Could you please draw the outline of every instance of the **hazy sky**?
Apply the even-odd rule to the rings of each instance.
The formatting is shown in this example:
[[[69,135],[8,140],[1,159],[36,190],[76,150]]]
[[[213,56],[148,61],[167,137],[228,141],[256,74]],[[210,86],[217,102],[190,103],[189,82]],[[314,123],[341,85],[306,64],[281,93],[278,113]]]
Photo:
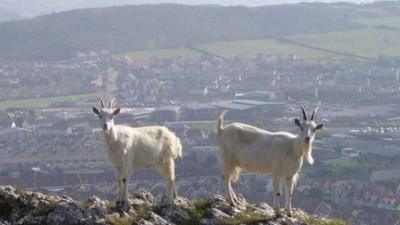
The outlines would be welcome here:
[[[302,2],[338,2],[334,0],[0,0],[0,8],[8,11],[15,12],[24,17],[30,17],[42,14],[48,14],[50,13],[80,8],[100,7],[116,5],[139,4],[152,4],[167,3],[190,4],[192,5],[197,4],[202,4],[231,5],[238,5],[255,6],[277,4],[288,4]],[[366,3],[374,1],[372,0],[343,0],[341,1],[356,3]]]

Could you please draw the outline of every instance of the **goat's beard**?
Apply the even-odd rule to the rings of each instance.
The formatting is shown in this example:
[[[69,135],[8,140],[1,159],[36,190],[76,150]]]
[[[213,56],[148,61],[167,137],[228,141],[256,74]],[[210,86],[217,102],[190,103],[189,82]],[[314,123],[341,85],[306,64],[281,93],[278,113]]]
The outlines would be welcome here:
[[[109,137],[113,137],[111,138],[115,140],[117,139],[117,133],[115,129],[112,128],[114,127],[111,127],[107,129],[103,129],[104,134]]]
[[[314,160],[312,156],[312,146],[310,143],[309,145],[305,147],[304,152],[306,161],[311,165],[313,165],[314,161]]]

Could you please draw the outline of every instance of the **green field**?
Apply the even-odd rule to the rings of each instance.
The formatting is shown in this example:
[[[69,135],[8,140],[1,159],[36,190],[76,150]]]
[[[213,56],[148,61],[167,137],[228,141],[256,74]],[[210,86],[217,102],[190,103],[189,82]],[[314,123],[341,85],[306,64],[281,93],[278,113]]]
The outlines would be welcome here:
[[[361,24],[373,27],[380,26],[385,26],[393,28],[397,28],[400,29],[400,17],[383,17],[379,18],[367,18],[357,19],[353,21]]]
[[[100,93],[92,93],[88,94],[76,95],[62,96],[52,97],[40,98],[36,98],[26,99],[16,100],[0,101],[0,110],[4,110],[8,108],[35,108],[46,107],[54,103],[67,101],[82,102],[96,97],[100,95]]]
[[[133,60],[139,62],[146,62],[152,58],[152,57],[165,58],[171,58],[176,56],[181,55],[186,58],[196,58],[200,57],[201,54],[195,51],[185,48],[177,48],[175,49],[152,49],[139,51],[135,51],[126,53],[122,53],[114,55],[115,60],[116,59],[122,59],[126,56],[128,56]]]
[[[264,39],[233,41],[225,41],[202,44],[194,47],[200,50],[216,55],[225,57],[242,56],[253,57],[260,53],[267,54],[281,54],[285,55],[294,54],[308,61],[314,61],[328,60],[346,57],[342,54],[350,54],[356,56],[376,59],[380,56],[400,57],[400,31],[395,30],[381,29],[370,27],[370,28],[324,33],[302,34],[286,37],[286,38],[294,43],[268,38]],[[179,48],[175,49],[157,49],[131,52],[117,55],[114,57],[121,58],[125,56],[129,56],[133,59],[140,62],[146,62],[152,57],[156,56],[160,58],[170,58],[178,55],[182,55],[186,58],[198,58],[202,53],[197,51],[185,48]],[[400,27],[400,17],[395,17],[391,18],[367,19],[361,19],[357,21],[373,25],[385,22],[387,24],[398,24]]]
[[[358,167],[360,164],[357,162],[351,159],[347,159],[338,158],[334,159],[333,159],[325,161],[325,164],[331,166],[335,167],[348,168]]]
[[[380,29],[368,28],[366,29],[361,29],[348,31],[324,33],[322,34],[305,34],[292,36],[290,39],[303,44],[335,51],[352,54],[365,57],[378,58],[379,55],[394,56],[400,56],[400,31],[384,30]]]
[[[308,59],[314,60],[329,56],[328,53],[286,43],[271,39],[258,39],[256,40],[233,41],[229,42],[218,42],[207,44],[197,46],[198,48],[214,54],[219,55],[226,57],[231,57],[239,55],[253,57],[260,53],[269,54],[282,54],[284,55],[295,54],[303,58]]]

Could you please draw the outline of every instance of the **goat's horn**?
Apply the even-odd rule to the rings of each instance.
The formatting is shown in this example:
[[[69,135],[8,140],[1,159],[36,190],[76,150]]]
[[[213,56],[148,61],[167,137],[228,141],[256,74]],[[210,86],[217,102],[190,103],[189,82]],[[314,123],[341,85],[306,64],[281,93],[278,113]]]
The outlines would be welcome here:
[[[99,97],[102,109],[103,107],[104,109],[104,102],[102,98],[100,97]]]
[[[303,119],[306,120],[307,120],[307,118],[305,110],[303,106],[300,106],[303,116]]]
[[[316,114],[319,108],[320,107],[316,107],[313,112],[311,116],[311,120],[314,120]]]
[[[109,106],[110,110],[112,108],[114,100],[115,100],[115,97],[113,97],[110,101]]]

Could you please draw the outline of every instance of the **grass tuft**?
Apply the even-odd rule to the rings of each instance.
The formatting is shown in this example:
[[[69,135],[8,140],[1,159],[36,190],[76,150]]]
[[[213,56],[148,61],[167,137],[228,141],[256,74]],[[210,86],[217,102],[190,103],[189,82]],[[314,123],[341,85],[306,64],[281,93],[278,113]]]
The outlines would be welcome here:
[[[225,225],[233,225],[246,224],[248,225],[257,224],[268,219],[266,216],[258,213],[251,212],[247,212],[245,213],[234,217],[230,217],[223,219],[222,224]]]
[[[324,220],[319,218],[313,217],[309,217],[302,219],[302,222],[308,225],[345,225],[347,224],[343,221],[338,219],[328,219]]]
[[[135,223],[134,219],[130,217],[110,217],[109,219],[108,217],[107,223],[111,225],[134,225]]]
[[[58,202],[56,201],[52,202],[51,202],[45,205],[43,205],[33,209],[32,211],[32,215],[35,216],[44,216],[49,214],[54,211],[57,206]]]

